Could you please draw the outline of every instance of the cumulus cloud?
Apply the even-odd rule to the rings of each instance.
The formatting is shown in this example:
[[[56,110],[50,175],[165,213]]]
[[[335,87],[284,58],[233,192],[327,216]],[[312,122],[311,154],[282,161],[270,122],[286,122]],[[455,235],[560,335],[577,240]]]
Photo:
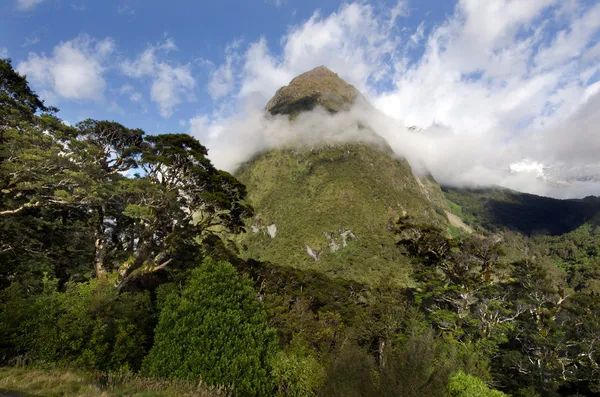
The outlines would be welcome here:
[[[114,42],[110,39],[97,40],[85,35],[81,35],[72,40],[62,42],[54,48],[50,56],[43,53],[29,53],[27,60],[19,63],[16,69],[22,74],[26,74],[28,78],[37,88],[63,98],[82,100],[102,100],[105,86],[104,73],[107,59],[114,49]]]
[[[16,5],[18,9],[23,10],[28,10],[32,9],[38,5],[45,1],[46,0],[16,0]]]
[[[277,90],[298,74],[323,64],[360,89],[383,115],[374,115],[368,120],[374,129],[387,140],[398,154],[407,157],[414,167],[428,169],[441,183],[479,185],[499,184],[525,191],[564,197],[600,192],[600,186],[571,181],[568,187],[544,182],[537,171],[514,173],[509,166],[527,159],[555,172],[561,178],[580,169],[593,170],[599,164],[600,136],[596,133],[600,111],[599,101],[600,51],[598,41],[600,30],[600,4],[543,0],[520,1],[516,0],[460,0],[451,15],[435,26],[426,22],[411,30],[403,26],[402,15],[410,9],[402,2],[390,12],[382,13],[364,2],[343,5],[338,11],[326,16],[317,13],[299,25],[292,26],[281,40],[281,55],[274,55],[265,39],[259,39],[235,50],[240,62],[221,65],[222,70],[232,69],[222,95],[213,95],[220,105],[213,114],[200,114],[192,120],[190,130],[211,148],[211,156],[216,164],[231,169],[254,152],[274,144],[262,135],[298,129],[260,116],[265,103]],[[250,142],[241,152],[239,142]]]
[[[236,49],[241,45],[241,41],[235,41],[226,47],[225,53],[226,53],[226,62],[211,72],[208,88],[209,92],[213,99],[219,99],[230,93],[234,88],[235,82],[233,72],[234,64],[240,61],[241,57],[237,54]]]
[[[163,117],[168,117],[172,114],[175,107],[182,102],[181,97],[187,95],[192,97],[191,90],[195,86],[195,81],[191,74],[189,65],[173,67],[166,63],[159,63],[157,67],[156,77],[152,83],[151,92],[151,97],[159,106],[160,112]]]
[[[193,99],[193,90],[195,86],[195,80],[192,75],[190,65],[173,65],[163,59],[165,54],[177,48],[173,40],[167,38],[164,42],[156,45],[150,45],[140,54],[138,58],[131,60],[125,60],[121,65],[121,69],[122,73],[130,77],[137,78],[151,78],[150,98],[158,105],[161,116],[166,118],[171,116],[177,106],[186,99],[189,100]],[[141,95],[132,95],[131,98],[134,101],[141,99]]]

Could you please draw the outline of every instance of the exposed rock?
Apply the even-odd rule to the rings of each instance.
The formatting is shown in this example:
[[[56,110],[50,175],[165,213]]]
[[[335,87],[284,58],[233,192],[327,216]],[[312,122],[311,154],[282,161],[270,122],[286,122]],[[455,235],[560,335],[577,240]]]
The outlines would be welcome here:
[[[357,240],[357,238],[351,230],[347,230],[347,231],[342,230],[342,231],[340,234],[342,238],[342,247],[346,247],[348,245],[348,241],[355,240]]]
[[[463,222],[461,218],[454,214],[448,211],[444,211],[447,216],[449,221],[452,226],[457,227],[465,231],[470,234],[474,232],[474,230],[469,226]]]
[[[336,252],[340,249],[342,248],[335,240],[333,236],[333,233],[329,232],[325,232],[324,234],[328,241],[329,249],[330,247],[331,252]]]
[[[271,100],[266,104],[266,110],[273,115],[278,114],[287,114],[293,116],[303,111],[309,111],[317,106],[321,106],[331,113],[335,113],[349,109],[356,99],[362,96],[354,86],[348,84],[335,73],[322,65],[295,78],[288,85],[279,89]]]
[[[267,227],[267,233],[272,239],[275,238],[277,231],[277,226],[274,224],[272,224]]]
[[[349,241],[353,240],[357,240],[357,238],[351,230],[346,230],[343,228],[338,232],[342,240],[341,245],[337,242],[334,236],[334,233],[330,232],[325,232],[324,234],[328,241],[328,244],[331,252],[336,252],[343,248],[347,246]]]
[[[313,250],[308,244],[306,247],[306,251],[308,255],[314,259],[316,261],[318,261],[319,260],[321,251],[317,250]]]
[[[251,231],[254,233],[256,233],[260,230],[258,226],[254,225],[251,225]]]

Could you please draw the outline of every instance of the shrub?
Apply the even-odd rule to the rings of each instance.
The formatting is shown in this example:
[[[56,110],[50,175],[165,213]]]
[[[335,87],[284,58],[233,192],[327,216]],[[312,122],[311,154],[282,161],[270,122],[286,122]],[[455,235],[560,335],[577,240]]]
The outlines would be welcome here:
[[[65,292],[57,292],[55,280],[46,280],[44,290],[41,294],[30,295],[22,285],[15,284],[4,291],[1,316],[0,335],[9,342],[3,352],[6,360],[11,357],[26,356],[32,360],[101,370],[138,369],[148,349],[149,336],[153,322],[153,314],[149,294],[145,293],[121,293],[108,281],[93,280],[83,283],[69,283]]]
[[[381,396],[402,396],[411,397],[443,395],[449,377],[457,365],[453,348],[442,340],[435,337],[433,330],[428,328],[422,329],[414,328],[408,331],[405,342],[385,355],[385,364],[381,371]]]
[[[208,260],[193,271],[181,292],[175,292],[168,295],[165,302],[160,304],[162,308],[155,334],[155,343],[143,365],[144,372],[150,376],[191,380],[201,379],[209,384],[229,386],[241,396],[272,396],[274,387],[269,367],[276,349],[274,331],[268,327],[266,314],[249,279],[238,274],[230,263]]]
[[[461,371],[459,371],[451,377],[447,386],[447,397],[505,397],[507,395],[497,390],[491,389],[480,379],[474,376],[465,373]]]
[[[303,352],[285,352],[281,351],[276,354],[273,363],[273,374],[278,390],[279,395],[298,397],[307,397],[316,396],[318,391],[323,384],[325,377],[325,373],[324,369],[315,358],[308,354]]]
[[[329,397],[373,397],[381,395],[377,389],[377,369],[373,357],[368,354],[364,349],[352,342],[347,342],[333,359],[329,366],[327,374],[327,378],[323,389],[321,395]]]

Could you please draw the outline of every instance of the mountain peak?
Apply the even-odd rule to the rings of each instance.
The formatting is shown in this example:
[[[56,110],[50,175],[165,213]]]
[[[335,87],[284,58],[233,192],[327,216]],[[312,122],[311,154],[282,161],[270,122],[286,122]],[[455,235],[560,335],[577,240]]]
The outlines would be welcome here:
[[[347,83],[335,73],[324,66],[319,66],[296,77],[286,86],[279,89],[271,100],[266,104],[266,110],[273,115],[278,114],[286,114],[291,116],[295,116],[304,111],[309,111],[319,105],[331,113],[336,113],[350,108],[360,94],[355,87]]]

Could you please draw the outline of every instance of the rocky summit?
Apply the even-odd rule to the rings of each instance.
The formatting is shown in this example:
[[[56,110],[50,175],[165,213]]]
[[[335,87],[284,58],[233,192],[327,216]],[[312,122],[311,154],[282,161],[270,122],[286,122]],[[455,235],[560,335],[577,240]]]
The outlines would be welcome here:
[[[398,217],[408,215],[422,222],[446,228],[448,224],[443,196],[439,185],[430,177],[416,177],[405,159],[395,157],[386,142],[378,135],[379,140],[294,144],[261,152],[237,170],[236,177],[247,186],[250,202],[255,209],[255,217],[248,222],[248,232],[240,240],[241,251],[245,256],[297,268],[317,270],[331,276],[365,282],[375,282],[383,277],[390,278],[400,284],[410,283],[409,265],[396,246],[393,225]],[[332,115],[326,117],[343,118],[359,100],[367,102],[356,89],[327,68],[318,67],[293,79],[288,86],[281,88],[267,104],[266,111],[272,115],[281,114],[290,116],[292,124],[299,115],[311,117],[310,111],[320,106]],[[366,126],[349,124],[346,128],[355,128],[367,135],[377,134]]]
[[[271,100],[266,104],[266,111],[273,115],[278,114],[287,114],[291,116],[295,116],[304,111],[309,111],[318,106],[319,106],[332,113],[348,110],[357,100],[365,100],[355,87],[347,83],[335,73],[323,66],[319,66],[294,78],[288,85],[279,89]]]

